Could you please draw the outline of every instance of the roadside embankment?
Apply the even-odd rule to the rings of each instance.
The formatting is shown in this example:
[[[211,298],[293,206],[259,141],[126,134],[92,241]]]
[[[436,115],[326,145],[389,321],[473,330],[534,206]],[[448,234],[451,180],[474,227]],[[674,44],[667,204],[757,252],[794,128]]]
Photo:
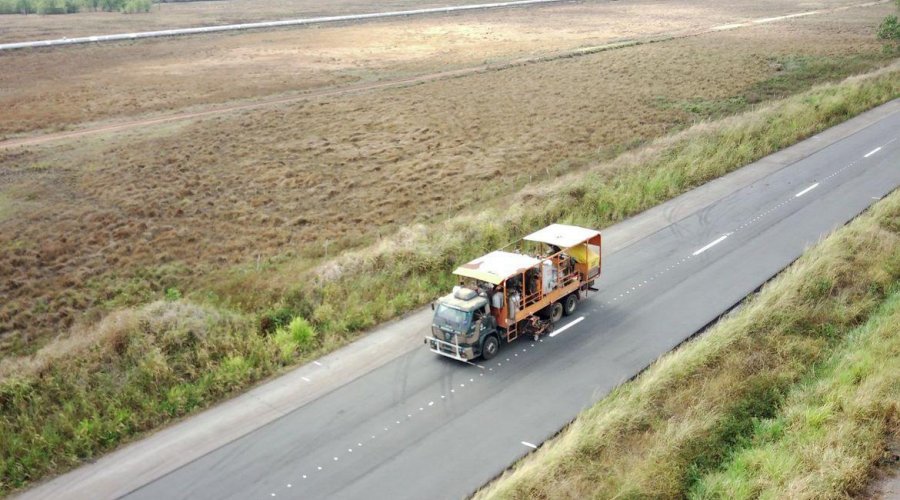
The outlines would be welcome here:
[[[896,326],[900,320],[900,193],[896,192],[817,245],[745,303],[706,332],[654,363],[634,380],[622,386],[582,414],[565,430],[475,496],[479,498],[631,498],[635,497],[750,498],[837,498],[861,491],[883,449],[886,435],[898,432],[900,340]]]

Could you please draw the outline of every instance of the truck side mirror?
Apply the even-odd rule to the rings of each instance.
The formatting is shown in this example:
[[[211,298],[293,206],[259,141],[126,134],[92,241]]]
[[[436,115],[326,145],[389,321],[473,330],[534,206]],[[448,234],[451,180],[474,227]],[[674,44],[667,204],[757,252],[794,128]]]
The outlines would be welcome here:
[[[435,307],[434,302],[432,302],[430,303],[431,309],[431,310],[435,310]]]

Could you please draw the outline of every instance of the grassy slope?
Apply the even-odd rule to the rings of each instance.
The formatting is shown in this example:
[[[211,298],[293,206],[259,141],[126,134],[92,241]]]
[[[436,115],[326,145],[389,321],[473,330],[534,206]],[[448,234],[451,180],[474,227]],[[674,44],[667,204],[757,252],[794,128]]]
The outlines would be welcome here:
[[[795,498],[818,498],[841,497],[848,491],[863,491],[872,464],[882,453],[881,441],[887,432],[900,435],[900,336],[900,292],[894,292],[876,314],[863,326],[851,332],[827,361],[789,392],[782,407],[774,417],[755,422],[751,436],[713,472],[702,477],[689,492],[693,498],[778,498],[788,495]]]
[[[900,359],[896,327],[900,300],[900,193],[894,193],[864,215],[816,246],[738,310],[701,336],[657,361],[646,371],[580,415],[562,434],[516,465],[512,471],[479,493],[478,498],[598,498],[675,497],[746,497],[764,493],[771,498],[841,496],[862,486],[890,424],[896,429],[898,363]]]
[[[449,271],[455,263],[500,245],[551,220],[605,227],[900,95],[897,66],[872,76],[820,87],[765,108],[719,122],[702,125],[574,177],[565,177],[546,187],[528,190],[510,199],[509,208],[488,210],[476,216],[460,217],[434,227],[413,227],[401,239],[336,260],[317,276],[289,292],[283,310],[266,318],[269,324],[282,323],[298,313],[311,318],[321,333],[312,347],[286,334],[259,336],[254,319],[182,302],[165,302],[115,313],[91,331],[50,345],[32,358],[0,361],[0,494],[43,476],[66,469],[168,421],[201,408],[287,366],[318,355],[353,339],[356,332],[427,301],[450,285]],[[273,273],[298,277],[288,265],[273,267]]]

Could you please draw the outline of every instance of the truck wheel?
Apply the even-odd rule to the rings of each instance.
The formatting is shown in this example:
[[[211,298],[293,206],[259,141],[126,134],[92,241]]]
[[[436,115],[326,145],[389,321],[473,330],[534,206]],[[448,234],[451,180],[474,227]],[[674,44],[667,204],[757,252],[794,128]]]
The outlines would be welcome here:
[[[567,316],[574,314],[577,308],[578,303],[578,299],[577,295],[573,293],[566,297],[563,302],[564,314]]]
[[[552,323],[556,323],[562,319],[564,311],[563,305],[559,302],[555,302],[550,307],[550,319]]]
[[[482,346],[482,358],[485,360],[489,360],[496,356],[499,350],[499,343],[495,335],[488,335],[484,340]]]

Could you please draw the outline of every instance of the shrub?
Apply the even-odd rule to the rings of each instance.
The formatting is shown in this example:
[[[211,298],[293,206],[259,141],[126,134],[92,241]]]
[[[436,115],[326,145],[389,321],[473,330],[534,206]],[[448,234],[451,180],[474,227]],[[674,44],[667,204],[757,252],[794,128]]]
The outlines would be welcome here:
[[[262,314],[260,318],[260,332],[264,334],[268,334],[283,328],[288,325],[294,316],[294,312],[289,307],[282,307],[278,309],[268,311]]]
[[[170,287],[165,290],[165,296],[166,300],[171,301],[176,301],[182,299],[182,294],[178,289],[174,287]]]
[[[151,0],[126,0],[120,9],[121,12],[129,14],[136,13],[144,13],[149,12],[152,5]]]
[[[36,12],[34,3],[30,0],[0,0],[0,14],[30,14]]]
[[[275,346],[281,363],[286,364],[292,362],[298,348],[298,344],[288,330],[280,329],[271,337],[271,341]]]
[[[302,349],[310,347],[316,336],[316,330],[306,319],[298,316],[291,321],[288,327],[288,331],[293,339],[298,345]]]
[[[77,13],[82,9],[93,11],[136,13],[149,12],[152,6],[153,0],[0,0],[0,14],[25,14],[36,13],[48,15],[57,14]]]
[[[62,14],[66,14],[66,6],[64,0],[37,0],[36,7],[37,14],[49,15]]]
[[[891,41],[900,41],[900,22],[896,15],[890,15],[883,20],[877,31],[877,35],[879,39]]]
[[[253,379],[251,363],[242,355],[230,355],[220,364],[219,364],[214,372],[214,378],[217,384],[224,388],[239,387],[248,381]]]

